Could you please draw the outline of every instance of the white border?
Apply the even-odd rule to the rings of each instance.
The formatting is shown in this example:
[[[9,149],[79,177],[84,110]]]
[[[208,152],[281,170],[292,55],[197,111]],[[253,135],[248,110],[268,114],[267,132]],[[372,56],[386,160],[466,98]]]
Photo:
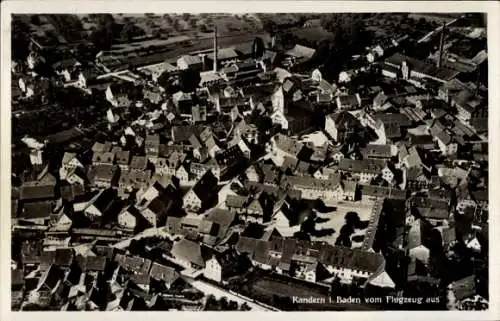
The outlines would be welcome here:
[[[292,312],[285,315],[256,312],[242,314],[237,312],[216,313],[212,312],[169,312],[165,315],[158,312],[133,312],[129,313],[99,312],[98,318],[116,318],[132,320],[143,317],[158,319],[171,318],[178,320],[189,320],[201,317],[205,319],[230,319],[246,317],[256,319],[285,318],[289,321],[301,321],[304,317],[317,319],[344,318],[359,320],[438,320],[500,320],[500,291],[498,287],[500,273],[499,252],[495,246],[500,240],[496,231],[500,222],[494,210],[500,210],[499,205],[495,197],[500,195],[499,185],[495,180],[495,174],[499,174],[499,150],[496,141],[499,136],[500,118],[500,106],[499,87],[500,73],[498,61],[500,57],[499,45],[500,41],[499,3],[495,1],[408,1],[343,1],[150,1],[120,1],[116,0],[100,1],[53,1],[49,0],[25,1],[5,1],[1,5],[1,43],[2,51],[1,62],[2,78],[1,87],[0,160],[0,187],[1,195],[0,222],[0,265],[0,320],[19,320],[23,319],[50,320],[85,320],[92,316],[84,313],[58,312],[10,312],[10,166],[10,135],[11,131],[10,112],[10,13],[93,13],[116,12],[125,13],[152,12],[156,13],[179,12],[201,13],[206,12],[390,12],[488,12],[489,102],[489,119],[490,213],[490,257],[490,309],[484,312],[447,311],[439,312],[423,312],[393,311],[389,313],[371,312]]]

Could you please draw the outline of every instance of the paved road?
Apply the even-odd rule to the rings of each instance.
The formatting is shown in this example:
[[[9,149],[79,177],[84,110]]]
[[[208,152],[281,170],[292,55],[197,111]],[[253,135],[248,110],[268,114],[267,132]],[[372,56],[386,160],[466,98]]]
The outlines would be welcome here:
[[[222,289],[206,282],[182,276],[183,279],[195,288],[201,291],[206,294],[212,294],[218,299],[225,297],[229,300],[235,301],[239,304],[247,303],[247,304],[252,310],[259,311],[278,311],[278,309],[268,307],[263,304],[259,304],[248,298],[242,296],[238,296],[231,293],[224,289]]]

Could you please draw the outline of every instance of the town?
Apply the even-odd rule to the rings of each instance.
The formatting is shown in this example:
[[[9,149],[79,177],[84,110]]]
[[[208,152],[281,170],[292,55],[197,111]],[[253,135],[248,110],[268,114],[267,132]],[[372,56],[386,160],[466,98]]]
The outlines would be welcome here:
[[[12,120],[11,213],[11,309],[21,311],[309,311],[384,310],[487,310],[488,304],[488,68],[486,22],[482,14],[406,13],[339,13],[147,14],[21,14],[12,16],[11,109]]]

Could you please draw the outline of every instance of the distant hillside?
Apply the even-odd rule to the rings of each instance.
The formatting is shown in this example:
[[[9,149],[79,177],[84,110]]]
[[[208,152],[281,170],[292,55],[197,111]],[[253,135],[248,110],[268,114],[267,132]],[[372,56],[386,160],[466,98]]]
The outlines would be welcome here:
[[[20,15],[13,15],[13,20],[16,20],[27,25],[30,31],[30,36],[37,40],[41,45],[54,45],[79,42],[84,39],[84,35],[82,23],[79,17],[75,15],[65,14],[39,14],[35,15],[29,14],[24,14]]]

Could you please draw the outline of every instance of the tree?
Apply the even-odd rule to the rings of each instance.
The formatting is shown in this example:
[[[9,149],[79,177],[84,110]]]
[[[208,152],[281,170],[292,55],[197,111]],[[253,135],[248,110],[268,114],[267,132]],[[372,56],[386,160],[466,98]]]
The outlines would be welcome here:
[[[228,310],[233,311],[239,310],[238,309],[238,303],[236,301],[230,300],[228,306]]]
[[[120,38],[130,41],[135,37],[141,36],[145,34],[144,30],[140,28],[131,22],[124,24],[120,33]]]
[[[199,21],[195,18],[191,18],[188,23],[189,23],[190,27],[192,28],[196,28],[197,26],[197,21]]]
[[[219,302],[215,297],[215,296],[211,294],[207,296],[205,306],[205,311],[220,311],[220,306]]]
[[[175,19],[172,23],[172,28],[176,31],[180,31],[181,27],[180,22],[178,19]]]
[[[240,310],[243,311],[250,311],[251,309],[249,305],[245,302],[240,306]]]
[[[97,28],[91,33],[90,38],[95,47],[101,50],[105,50],[109,49],[112,45],[115,37],[115,31],[116,27],[114,19],[111,14],[99,14],[97,18],[98,24]]]
[[[31,23],[35,25],[39,25],[41,24],[40,17],[38,14],[33,14],[35,15],[32,15],[30,19]]]
[[[227,311],[229,306],[229,303],[227,298],[226,297],[222,297],[219,301],[220,307],[222,311]]]
[[[30,44],[29,37],[29,26],[23,21],[18,18],[17,15],[13,15],[12,23],[11,40],[12,60],[25,60],[29,53],[29,48]]]
[[[272,38],[277,32],[277,26],[275,22],[271,20],[268,20],[263,23],[263,30],[269,34]]]

